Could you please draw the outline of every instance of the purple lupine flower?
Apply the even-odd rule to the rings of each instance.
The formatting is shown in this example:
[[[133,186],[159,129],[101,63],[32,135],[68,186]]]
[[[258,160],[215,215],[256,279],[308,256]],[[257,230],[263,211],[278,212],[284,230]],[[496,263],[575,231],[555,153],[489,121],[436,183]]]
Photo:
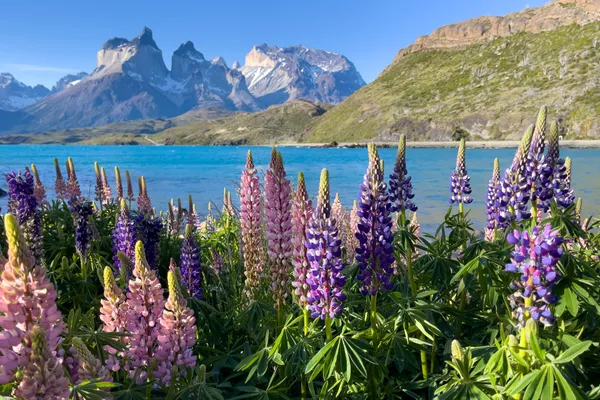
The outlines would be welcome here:
[[[396,160],[392,174],[390,174],[389,187],[391,205],[391,211],[401,213],[407,210],[415,212],[418,208],[413,201],[414,195],[412,192],[413,187],[411,182],[411,178],[408,174],[406,163],[406,136],[401,134]]]
[[[63,200],[66,196],[66,190],[67,190],[65,182],[61,172],[59,162],[57,158],[54,158],[54,162],[56,174],[55,189],[56,198],[59,200]]]
[[[7,174],[6,178],[8,189],[8,212],[16,216],[19,224],[22,228],[25,236],[26,242],[34,256],[38,265],[41,265],[44,255],[42,229],[41,214],[38,208],[39,204],[35,196],[34,179],[30,172],[27,168],[23,174],[19,171],[18,173],[12,172]]]
[[[46,190],[39,176],[39,173],[35,164],[31,164],[31,169],[34,179],[34,194],[38,203],[40,206],[46,203]]]
[[[292,231],[291,212],[292,190],[290,182],[287,178],[281,154],[273,148],[269,169],[265,174],[265,204],[267,252],[270,263],[271,281],[271,290],[274,301],[274,307],[278,309],[284,306],[289,294],[289,278],[292,268],[290,259],[292,255]]]
[[[160,236],[163,226],[161,219],[155,216],[152,212],[147,214],[138,212],[134,218],[134,223],[136,231],[136,238],[144,243],[144,245],[147,261],[151,268],[154,269],[158,268],[160,244]]]
[[[553,171],[552,187],[554,192],[554,198],[559,207],[563,210],[573,205],[575,201],[575,199],[571,185],[572,167],[572,162],[570,157],[566,157],[566,160],[559,159]]]
[[[384,176],[376,146],[369,143],[369,164],[361,188],[361,193],[359,198],[357,216],[359,217],[358,228],[356,234],[359,244],[356,250],[356,259],[358,263],[359,271],[356,278],[363,283],[360,290],[363,295],[375,296],[381,290],[390,290],[394,287],[390,280],[394,272],[393,266],[394,262],[393,244],[394,234],[392,230],[391,205],[387,192],[387,186],[383,180]]]
[[[559,278],[556,266],[563,252],[561,246],[563,242],[558,230],[552,230],[552,225],[548,224],[543,229],[538,226],[534,227],[531,232],[525,231],[521,232],[517,230],[507,236],[508,242],[515,246],[510,263],[505,266],[507,271],[521,274],[520,278],[510,286],[517,291],[509,298],[513,312],[513,316],[519,320],[520,324],[524,326],[528,317],[547,326],[551,325],[554,319],[549,305],[557,303],[558,297],[551,292]]]
[[[313,318],[321,317],[321,319],[334,318],[340,315],[343,310],[343,303],[346,298],[342,290],[345,283],[345,278],[342,273],[343,267],[341,256],[341,242],[335,222],[330,217],[330,197],[328,171],[324,168],[321,174],[318,203],[314,213],[308,225],[306,236],[307,257],[311,265],[307,279],[310,289],[307,297],[308,307]]]
[[[457,156],[456,169],[452,172],[450,182],[450,188],[451,194],[450,203],[467,204],[472,202],[471,194],[470,179],[466,169],[466,148],[465,139],[463,138],[460,142]]]
[[[500,170],[498,158],[495,158],[492,176],[488,184],[486,199],[486,221],[487,221],[485,234],[486,240],[493,240],[498,222],[497,219],[498,210],[497,201],[498,194],[497,193],[500,180]]]
[[[539,112],[529,150],[526,154],[526,160],[525,164],[526,170],[527,182],[531,189],[531,199],[533,204],[537,205],[538,196],[543,188],[547,185],[547,181],[551,172],[545,162],[543,156],[545,145],[546,118],[547,114],[547,107],[543,105]]]
[[[124,200],[121,203],[121,210],[112,234],[113,248],[113,261],[115,266],[119,271],[121,268],[121,261],[118,256],[119,252],[123,253],[130,261],[134,262],[135,258],[135,248],[137,237],[134,220],[132,219],[131,214]],[[129,275],[129,271],[125,271],[125,276],[128,281]]]
[[[71,157],[69,157],[66,164],[67,171],[67,175],[68,179],[66,183],[66,194],[65,196],[67,200],[74,197],[81,197],[81,191],[79,183],[77,178],[73,161]]]
[[[526,164],[525,154],[527,154],[533,133],[533,125],[525,133],[517,150],[511,166],[505,172],[503,179],[500,180],[496,193],[497,223],[496,228],[505,229],[516,221],[521,221],[529,219],[531,215],[527,206],[531,195],[530,187],[527,181],[525,162]]]
[[[105,190],[104,190],[102,178],[99,165],[98,162],[95,162],[94,165],[96,179],[95,188],[95,200],[99,202],[100,204],[104,204],[105,202]]]
[[[123,187],[120,171],[118,167],[115,167],[115,171],[116,191],[116,201],[120,203],[120,201],[124,198]]]
[[[69,202],[69,207],[72,215],[75,234],[75,245],[77,253],[79,254],[82,260],[86,260],[93,236],[93,232],[90,223],[90,218],[93,214],[94,211],[92,202],[82,197],[80,198],[72,198]]]
[[[152,211],[152,207],[150,199],[148,194],[147,189],[145,178],[143,176],[138,179],[139,192],[137,200],[138,207],[138,211],[142,213],[149,213]]]
[[[202,292],[202,275],[200,257],[200,251],[195,239],[191,224],[187,226],[181,250],[181,270],[182,283],[187,290],[191,297],[198,299],[203,299]]]
[[[309,198],[307,191],[303,173],[299,171],[298,180],[293,207],[292,222],[292,239],[294,248],[292,262],[294,266],[294,273],[293,271],[294,280],[292,284],[296,296],[296,300],[301,308],[305,308],[307,304],[307,295],[310,288],[307,279],[309,274],[310,264],[307,255],[307,250],[305,243],[308,226],[313,214],[312,202]]]

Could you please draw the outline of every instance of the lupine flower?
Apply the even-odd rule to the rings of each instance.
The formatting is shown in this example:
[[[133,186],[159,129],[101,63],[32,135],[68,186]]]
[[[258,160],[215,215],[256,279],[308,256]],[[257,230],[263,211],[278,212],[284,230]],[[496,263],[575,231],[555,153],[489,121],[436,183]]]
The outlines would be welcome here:
[[[517,291],[509,298],[513,309],[513,316],[519,320],[521,327],[525,325],[527,319],[531,318],[548,326],[552,324],[554,319],[551,310],[548,306],[557,302],[557,296],[552,293],[554,287],[559,277],[557,273],[556,265],[563,252],[561,246],[563,242],[558,230],[553,231],[551,225],[547,224],[543,229],[538,226],[534,227],[531,232],[526,231],[520,232],[516,230],[508,236],[508,242],[515,246],[512,256],[511,263],[506,265],[506,271],[522,274],[520,278],[510,286]]]
[[[105,202],[105,190],[104,190],[102,178],[99,165],[97,161],[96,163],[95,161],[94,166],[96,178],[95,189],[95,200],[99,202],[100,204],[104,204]]]
[[[104,269],[104,299],[101,300],[100,319],[103,323],[103,332],[114,332],[123,333],[127,331],[126,322],[127,303],[125,301],[125,297],[115,281],[114,275],[109,266]],[[109,355],[106,361],[106,366],[113,371],[118,371],[120,368],[120,362],[116,355],[124,355],[120,353],[116,349],[108,345],[104,346]],[[126,338],[120,338],[120,341],[125,344]]]
[[[184,377],[186,372],[183,368],[193,368],[196,364],[196,357],[193,353],[193,347],[196,342],[196,329],[194,313],[187,305],[187,303],[181,292],[179,277],[179,271],[175,268],[168,272],[167,276],[169,292],[169,296],[165,304],[165,308],[159,321],[159,328],[158,345],[155,352],[159,365],[155,375],[164,385],[168,385],[172,377],[172,367],[176,366],[181,368],[180,372]]]
[[[120,171],[118,167],[115,167],[115,171],[116,189],[116,201],[119,202],[124,198],[123,191],[123,185],[122,183]]]
[[[496,191],[497,223],[497,228],[505,229],[511,224],[516,221],[528,220],[531,216],[527,206],[531,195],[529,184],[527,182],[526,169],[525,165],[526,161],[525,156],[528,152],[528,147],[532,140],[534,126],[530,126],[526,132],[517,150],[511,166],[506,170],[503,178],[500,182]]]
[[[419,222],[418,221],[417,214],[418,213],[414,212],[409,226],[412,231],[413,235],[417,238],[417,241],[421,236],[421,226]],[[417,259],[419,254],[419,249],[415,247],[415,251],[413,253],[413,261]]]
[[[283,306],[289,294],[288,280],[292,269],[290,261],[292,254],[292,244],[291,239],[292,233],[291,210],[292,190],[290,182],[287,178],[281,154],[273,148],[269,169],[265,172],[265,205],[267,249],[267,254],[270,262],[271,282],[271,291],[273,296],[275,309]]]
[[[188,211],[186,217],[186,225],[190,225],[195,232],[197,230],[200,223],[200,217],[197,212],[196,207],[194,203],[191,195],[189,195],[188,198]]]
[[[578,198],[576,202],[575,213],[575,221],[577,224],[581,224],[582,228],[583,228],[588,224],[583,224],[581,220],[583,199],[582,198]],[[588,231],[585,228],[584,231]]]
[[[39,176],[39,173],[35,164],[31,164],[31,169],[34,179],[34,194],[39,205],[45,204],[46,200],[46,190]]]
[[[228,216],[233,216],[236,214],[235,213],[231,197],[231,192],[227,191],[225,187],[224,189],[223,204],[223,209],[222,211],[223,215]]]
[[[354,262],[356,255],[356,249],[359,245],[359,242],[355,234],[358,232],[358,226],[360,219],[357,213],[358,211],[358,204],[356,200],[354,200],[352,209],[349,213],[348,219],[348,223],[345,247],[347,260],[350,262]]]
[[[35,344],[32,349],[33,329],[35,325],[44,329],[44,339],[45,345],[51,353],[56,352],[64,326],[61,314],[56,305],[57,294],[55,288],[46,276],[46,270],[41,264],[37,264],[26,242],[17,220],[13,215],[7,214],[4,219],[4,223],[8,245],[8,260],[2,272],[0,283],[0,342],[0,383],[4,384],[12,381],[16,366],[27,368],[37,368],[32,360]],[[24,390],[31,382],[23,378],[19,387]]]
[[[531,189],[531,198],[533,204],[537,204],[538,196],[541,189],[547,186],[549,177],[551,173],[543,158],[545,143],[546,120],[547,112],[547,107],[543,105],[539,112],[529,150],[526,155],[526,165],[527,182]]]
[[[298,181],[292,211],[292,233],[293,253],[292,262],[294,266],[293,276],[294,278],[292,284],[298,305],[303,308],[307,306],[307,297],[309,289],[309,285],[307,281],[310,265],[307,255],[307,250],[305,244],[308,224],[313,214],[312,202],[309,198],[307,191],[303,173],[301,171],[298,175]]]
[[[210,249],[213,262],[212,263],[212,269],[215,275],[219,276],[225,273],[225,267],[223,257],[213,248]]]
[[[241,236],[243,244],[244,268],[244,273],[246,278],[245,287],[245,293],[249,299],[255,299],[260,285],[260,281],[264,272],[264,260],[262,244],[261,216],[262,210],[262,203],[259,179],[254,164],[251,152],[248,151],[246,163],[246,169],[242,171],[240,190],[240,216]]]
[[[68,380],[64,374],[63,366],[55,354],[55,349],[50,346],[47,339],[48,334],[42,326],[38,325],[34,325],[31,329],[29,336],[30,336],[31,349],[26,362],[21,365],[22,369],[18,385],[15,389],[14,394],[18,397],[29,400],[65,400],[69,398],[70,393]]]
[[[451,203],[468,204],[472,202],[471,194],[470,179],[466,169],[466,147],[465,140],[464,138],[460,141],[457,158],[456,168],[452,173],[450,181],[450,186],[451,196],[450,201]]]
[[[178,198],[177,206],[175,206],[173,198],[169,203],[168,207],[169,213],[168,211],[167,228],[170,236],[176,236],[179,234],[182,224],[184,211],[181,205],[181,199]]]
[[[62,348],[59,348],[56,353],[58,358],[63,360],[63,364],[67,370],[67,374],[71,379],[72,382],[80,382],[79,377],[79,368],[80,364],[79,362],[79,358],[75,349],[72,345],[67,352]]]
[[[412,192],[413,187],[411,182],[411,178],[408,174],[406,163],[406,136],[401,134],[396,160],[392,174],[390,174],[389,187],[391,205],[391,211],[401,213],[407,210],[415,212],[418,208],[413,201],[414,195]]]
[[[393,265],[394,261],[393,244],[394,234],[392,230],[391,205],[387,191],[387,186],[383,179],[384,175],[381,167],[379,155],[376,148],[373,144],[369,144],[369,165],[362,184],[358,205],[357,217],[359,217],[358,230],[356,234],[359,244],[356,250],[356,259],[359,269],[357,279],[362,283],[360,291],[364,295],[375,296],[381,290],[390,290],[393,286],[390,279],[394,272]]]
[[[124,199],[121,203],[121,210],[112,234],[113,250],[113,261],[116,268],[120,271],[122,266],[118,253],[121,252],[129,259],[133,261],[135,256],[135,244],[137,240],[137,235],[134,222]],[[128,280],[129,274],[129,270],[125,275]]]
[[[555,167],[553,176],[552,185],[556,202],[563,210],[574,204],[575,198],[573,194],[573,190],[571,186],[572,166],[571,158],[567,157],[563,164],[560,158]]]
[[[25,236],[26,242],[34,256],[37,264],[41,265],[44,254],[41,215],[38,208],[39,204],[36,198],[34,189],[35,183],[32,175],[27,168],[23,174],[12,172],[6,175],[6,179],[8,188],[8,212],[15,215],[21,227]]]
[[[209,202],[208,205],[207,210],[207,214],[203,226],[201,223],[199,227],[202,231],[202,227],[206,232],[212,232],[214,231],[215,223],[216,222],[212,211],[212,202]]]
[[[101,170],[102,183],[104,191],[104,200],[107,204],[108,203],[112,201],[112,193],[106,174],[104,167],[102,167]]]
[[[160,235],[162,231],[163,225],[162,221],[151,212],[149,213],[139,213],[135,216],[134,221],[136,232],[136,238],[144,243],[147,261],[152,269],[156,269],[158,265],[160,253]]]
[[[75,245],[77,252],[85,262],[93,237],[93,233],[90,224],[90,219],[93,214],[93,206],[92,202],[82,197],[83,198],[74,198],[70,199],[69,204],[70,210],[72,215],[75,234]]]
[[[150,213],[152,210],[151,202],[147,192],[146,182],[143,176],[138,179],[139,191],[137,201],[138,207],[138,211],[142,213]]]
[[[71,157],[69,157],[66,165],[67,169],[67,173],[68,179],[66,185],[66,198],[68,199],[81,196],[81,191],[79,183],[77,179],[74,165],[73,161]]]
[[[131,377],[138,375],[138,383],[145,382],[149,373],[152,373],[155,367],[154,363],[155,355],[154,349],[159,337],[159,331],[157,325],[162,317],[165,302],[163,296],[163,290],[155,273],[146,262],[143,242],[137,241],[135,249],[135,267],[133,271],[133,277],[129,282],[129,290],[127,294],[127,309],[125,313],[127,332],[131,335],[126,338],[129,345],[126,353],[127,369]]]
[[[56,196],[58,200],[62,200],[66,197],[66,193],[67,189],[66,184],[64,180],[61,172],[59,163],[57,158],[55,158],[54,161],[55,168],[56,174],[55,190]]]
[[[135,196],[131,179],[130,174],[128,170],[126,170],[127,193],[126,201],[127,199],[130,203],[131,202],[134,200]]]
[[[198,299],[202,299],[202,274],[200,258],[200,250],[196,243],[194,234],[191,225],[186,226],[186,230],[181,250],[181,272],[183,284],[191,297]]]
[[[78,380],[79,382],[88,380],[97,379],[102,382],[113,382],[109,372],[95,356],[90,351],[81,339],[75,336],[72,340],[72,344],[76,351],[79,358],[79,367]]]
[[[346,298],[342,290],[345,283],[345,278],[342,273],[343,267],[341,256],[341,242],[338,235],[338,230],[335,223],[330,216],[331,209],[330,204],[329,179],[327,169],[322,169],[317,206],[309,222],[306,237],[307,257],[310,263],[310,268],[307,280],[310,290],[307,296],[308,308],[311,312],[312,318],[334,318],[340,315],[343,310],[343,303]]]
[[[486,199],[486,213],[487,217],[486,219],[487,223],[485,233],[486,240],[493,241],[495,236],[496,229],[498,222],[497,216],[498,214],[498,206],[497,202],[498,194],[498,189],[500,182],[500,170],[498,158],[495,158],[492,176],[488,184]]]

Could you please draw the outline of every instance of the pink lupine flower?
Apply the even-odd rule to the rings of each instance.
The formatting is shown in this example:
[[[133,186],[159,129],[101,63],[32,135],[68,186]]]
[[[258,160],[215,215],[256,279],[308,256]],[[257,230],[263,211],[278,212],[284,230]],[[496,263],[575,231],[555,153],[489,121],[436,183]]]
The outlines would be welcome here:
[[[108,203],[112,201],[112,194],[110,186],[108,182],[108,181],[104,167],[103,168],[102,166],[101,171],[102,184],[104,192],[104,199],[105,203]]]
[[[67,187],[61,172],[59,163],[57,158],[55,158],[54,161],[56,176],[55,188],[56,198],[59,200],[63,200],[66,196]]]
[[[64,400],[68,399],[70,394],[69,385],[69,380],[65,377],[63,366],[55,354],[55,350],[49,344],[47,340],[48,334],[42,326],[35,324],[28,333],[30,344],[30,350],[27,358],[24,363],[20,364],[22,375],[14,392],[14,396],[28,400]]]
[[[37,264],[30,250],[27,246],[22,232],[15,217],[11,214],[7,214],[4,221],[7,239],[9,247],[8,260],[1,275],[0,286],[0,327],[4,330],[0,332],[0,385],[9,382],[13,379],[16,366],[27,366],[30,361],[32,350],[32,340],[31,335],[34,325],[41,327],[45,333],[45,342],[50,352],[55,353],[61,340],[60,336],[64,329],[64,325],[61,314],[56,305],[57,294],[53,285],[46,277],[46,269],[41,265]]]
[[[72,339],[73,348],[74,347],[79,358],[79,369],[78,373],[79,377],[79,382],[95,379],[104,382],[113,382],[109,372],[102,364],[90,351],[80,338],[76,337]]]
[[[100,319],[103,323],[103,332],[114,332],[123,333],[127,331],[126,320],[127,303],[125,301],[125,297],[120,289],[116,284],[113,272],[110,267],[106,267],[104,271],[104,299],[101,300]],[[118,371],[120,367],[119,357],[123,356],[122,352],[118,353],[117,349],[107,345],[104,348],[109,355],[106,361],[106,366],[113,371]],[[126,337],[120,339],[124,344],[126,341]]]
[[[95,162],[94,165],[96,179],[95,188],[95,200],[99,202],[100,204],[104,204],[105,202],[105,192],[104,188],[101,174],[100,169],[98,162]]]
[[[248,150],[246,165],[246,169],[242,173],[240,191],[240,214],[241,236],[243,244],[244,268],[244,272],[246,277],[245,288],[245,293],[249,299],[255,299],[260,285],[260,281],[264,272],[264,259],[262,245],[261,214],[262,203],[259,179],[254,164],[251,152]]]
[[[39,173],[35,164],[31,164],[31,168],[34,179],[34,196],[36,197],[38,204],[42,205],[46,203],[46,190],[39,176]]]
[[[346,259],[353,263],[357,252],[355,251],[359,244],[356,234],[358,232],[358,228],[359,218],[357,214],[358,210],[358,205],[356,199],[353,204],[353,207],[348,218],[348,223],[346,235],[345,239],[346,239],[345,245],[346,255]]]
[[[128,170],[126,170],[126,176],[127,190],[127,194],[126,201],[127,199],[130,203],[134,200],[135,196],[132,183],[130,174]]]
[[[139,372],[138,383],[144,382],[154,371],[155,365],[154,348],[159,336],[158,324],[162,316],[165,302],[163,296],[163,290],[154,270],[151,269],[147,263],[143,243],[138,240],[135,250],[135,265],[132,278],[129,282],[129,291],[127,295],[127,309],[125,313],[126,329],[130,335],[126,338],[129,345],[126,355],[127,368],[131,377]]]
[[[312,201],[309,198],[307,191],[303,173],[301,171],[298,175],[298,182],[293,206],[292,221],[292,231],[293,253],[292,262],[294,266],[293,274],[294,278],[292,285],[295,289],[296,300],[301,308],[305,308],[307,304],[307,297],[310,287],[306,281],[310,267],[310,263],[307,257],[307,250],[305,244],[308,223],[312,217],[313,213]]]
[[[67,174],[68,178],[66,186],[66,195],[67,199],[70,199],[81,196],[81,191],[79,183],[77,179],[74,165],[73,161],[71,157],[69,157],[66,165],[67,169]]]
[[[267,252],[269,259],[271,271],[271,289],[276,308],[282,307],[289,295],[289,287],[288,282],[291,269],[290,258],[292,254],[292,246],[291,239],[292,233],[291,210],[292,190],[290,182],[286,176],[281,154],[273,149],[270,165],[265,174],[265,208],[268,248]]]
[[[138,210],[142,213],[150,213],[152,210],[151,202],[147,192],[146,182],[143,176],[138,179],[139,191],[138,200],[137,198]]]
[[[116,189],[116,201],[119,202],[124,198],[123,195],[123,186],[120,171],[118,167],[115,167],[115,171]]]
[[[155,352],[156,358],[159,362],[155,376],[160,379],[164,385],[168,385],[172,378],[172,366],[187,368],[193,368],[196,364],[196,357],[192,351],[196,341],[196,329],[194,313],[187,305],[186,301],[182,294],[180,281],[179,270],[172,264],[167,276],[168,280],[169,296],[165,304],[165,308],[160,319],[159,333],[156,352]],[[185,374],[185,370],[180,369],[180,373]]]

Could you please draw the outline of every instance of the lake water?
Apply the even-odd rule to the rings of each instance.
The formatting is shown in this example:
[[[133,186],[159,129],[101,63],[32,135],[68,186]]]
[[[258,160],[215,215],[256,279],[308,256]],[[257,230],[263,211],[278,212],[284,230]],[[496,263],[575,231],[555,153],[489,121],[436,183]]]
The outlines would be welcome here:
[[[204,213],[209,200],[221,205],[223,188],[235,191],[248,149],[252,150],[256,166],[262,174],[269,162],[271,149],[267,147],[123,146],[114,146],[6,145],[0,147],[0,173],[4,174],[33,163],[37,165],[42,180],[52,193],[55,178],[53,162],[54,156],[59,159],[65,176],[64,162],[69,155],[73,158],[82,190],[92,198],[95,184],[94,161],[106,168],[114,194],[114,167],[119,166],[124,180],[124,170],[129,170],[134,180],[142,174],[146,177],[149,192],[154,208],[165,210],[169,199],[180,197],[187,203],[187,194],[192,195],[199,211]],[[298,170],[304,172],[310,194],[316,194],[321,168],[329,168],[332,196],[338,191],[343,204],[349,208],[356,197],[366,168],[368,158],[366,149],[318,149],[285,147],[280,149],[288,175],[295,185]],[[412,178],[419,219],[426,230],[434,230],[449,206],[449,176],[455,166],[456,149],[407,149],[407,167]],[[502,172],[509,164],[514,154],[514,149],[468,149],[467,154],[467,168],[471,178],[474,202],[468,206],[477,229],[482,229],[485,218],[485,195],[495,156],[500,159]],[[584,215],[597,214],[600,207],[600,149],[564,149],[560,155],[573,158],[573,186],[577,197],[584,197]],[[388,177],[395,159],[396,149],[380,149]],[[0,200],[0,206],[6,211],[6,198]],[[0,187],[6,188],[5,182],[1,182]],[[234,200],[237,205],[237,196],[234,191]]]

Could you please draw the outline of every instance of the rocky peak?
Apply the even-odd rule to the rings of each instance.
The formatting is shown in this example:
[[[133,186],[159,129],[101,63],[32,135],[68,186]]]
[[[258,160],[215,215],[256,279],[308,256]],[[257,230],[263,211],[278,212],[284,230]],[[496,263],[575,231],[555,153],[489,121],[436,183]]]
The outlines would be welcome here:
[[[141,34],[133,39],[133,40],[130,42],[136,46],[149,46],[154,48],[157,50],[159,50],[157,45],[153,38],[153,34],[151,29],[145,26],[144,27]]]
[[[274,55],[278,49],[276,45],[271,49],[266,43],[258,46],[254,46],[250,52],[246,55],[245,60],[245,67],[257,67],[272,68],[276,66],[277,62],[272,55]]]
[[[205,59],[202,53],[197,50],[194,45],[190,40],[185,43],[180,45],[178,49],[174,52],[174,56],[184,57],[188,57],[193,59],[197,61],[204,61]]]
[[[69,74],[60,79],[55,85],[52,89],[51,93],[55,93],[64,90],[68,86],[76,84],[80,82],[80,81],[89,75],[85,72],[80,72],[76,74]]]
[[[429,35],[419,37],[412,45],[400,51],[393,61],[393,65],[407,54],[428,49],[448,49],[465,47],[475,43],[500,37],[510,36],[521,32],[536,33],[555,29],[561,26],[574,24],[581,25],[600,20],[600,0],[556,0],[537,8],[528,8],[522,11],[509,14],[503,17],[489,16],[480,17],[457,23],[444,26],[435,30]]]
[[[15,81],[14,77],[12,74],[8,73],[0,73],[0,87],[5,87],[9,85]]]
[[[234,63],[232,65],[232,70],[235,70],[241,67],[241,65],[238,61],[234,61]]]
[[[19,81],[10,73],[0,73],[0,110],[15,111],[26,107],[34,103],[47,96],[51,91],[42,85],[37,85],[34,87],[29,86]]]
[[[226,63],[223,57],[221,56],[216,56],[212,61],[212,62],[214,65],[218,65],[226,69],[228,68]]]

